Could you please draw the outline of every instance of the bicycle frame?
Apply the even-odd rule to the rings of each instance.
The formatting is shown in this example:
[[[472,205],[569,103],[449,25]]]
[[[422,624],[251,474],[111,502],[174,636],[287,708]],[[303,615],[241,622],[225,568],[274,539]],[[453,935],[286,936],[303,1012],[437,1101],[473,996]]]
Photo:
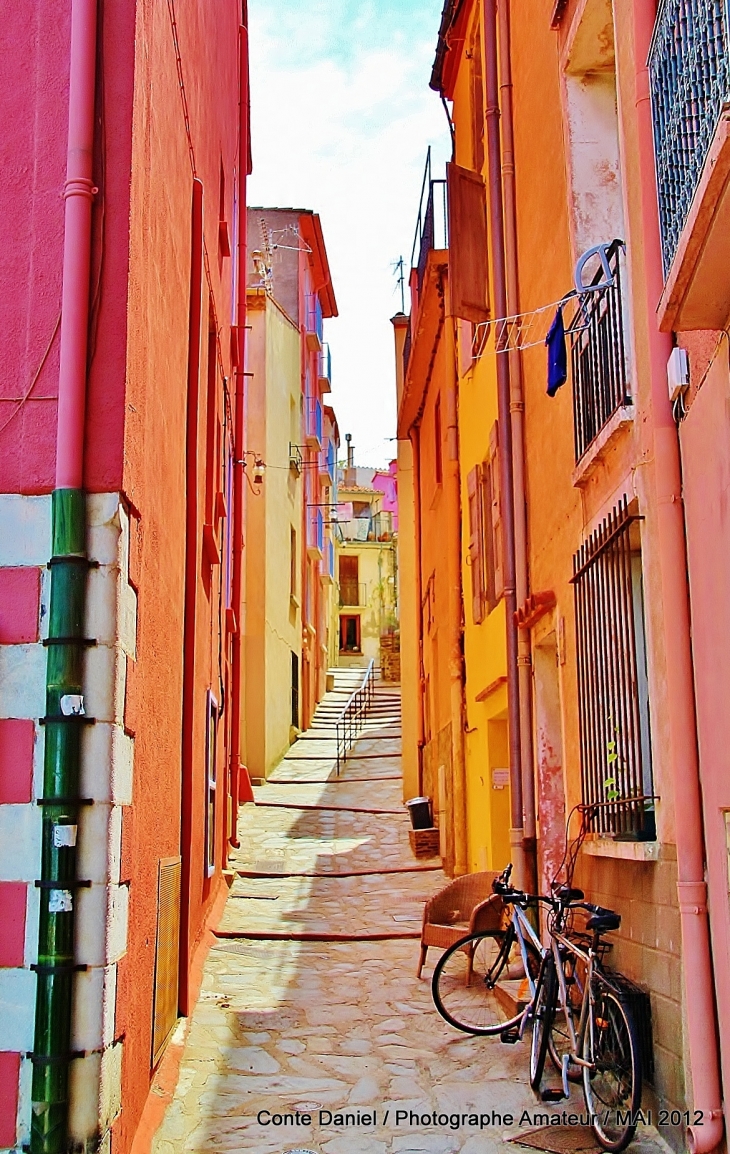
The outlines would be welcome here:
[[[593,1016],[588,1013],[593,1001],[593,979],[596,955],[591,945],[586,952],[582,950],[561,932],[553,930],[551,934],[551,945],[559,986],[559,999],[569,1033],[571,1048],[570,1052],[563,1056],[563,1079],[567,1097],[567,1068],[571,1061],[580,1067],[593,1068],[594,1064],[578,1056],[579,1045],[583,1040],[587,1022],[593,1023]],[[581,1009],[577,1032],[573,1023],[573,1017],[569,1009],[567,987],[562,957],[560,951],[561,947],[587,965],[586,978],[582,996]],[[595,1053],[595,1039],[591,1033],[591,1053]]]

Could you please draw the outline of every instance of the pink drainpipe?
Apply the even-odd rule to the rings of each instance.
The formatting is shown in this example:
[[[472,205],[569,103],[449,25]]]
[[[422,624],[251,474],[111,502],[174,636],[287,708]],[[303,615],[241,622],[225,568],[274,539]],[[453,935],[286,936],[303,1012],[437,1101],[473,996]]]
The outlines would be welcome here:
[[[713,975],[708,918],[703,829],[691,646],[687,565],[678,435],[668,396],[666,365],[672,346],[670,335],[660,332],[654,315],[664,284],[657,210],[652,123],[647,60],[656,14],[656,0],[636,0],[633,6],[637,124],[639,140],[643,243],[647,295],[659,553],[665,625],[666,675],[670,728],[670,759],[675,807],[679,905],[681,919],[684,984],[694,1108],[703,1112],[703,1125],[687,1129],[692,1154],[707,1154],[718,1146],[724,1133]]]
[[[97,0],[72,0],[71,27],[67,172],[65,188],[65,218],[56,469],[56,488],[83,489],[84,438],[90,281],[91,232],[92,201],[96,191],[92,181],[96,58]]]

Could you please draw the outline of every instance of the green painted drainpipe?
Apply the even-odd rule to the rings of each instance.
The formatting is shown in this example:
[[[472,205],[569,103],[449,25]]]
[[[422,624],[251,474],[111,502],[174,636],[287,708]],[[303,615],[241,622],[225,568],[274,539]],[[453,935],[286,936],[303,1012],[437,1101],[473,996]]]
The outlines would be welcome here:
[[[32,1088],[31,1154],[67,1154],[68,1097],[73,973],[82,967],[75,965],[74,943],[75,911],[79,883],[76,870],[82,726],[92,720],[83,714],[68,713],[69,703],[64,698],[82,695],[85,596],[87,579],[85,493],[77,489],[56,489],[52,496],[52,533],[51,586],[46,687],[45,746],[42,809],[42,840],[40,914],[35,1029]]]

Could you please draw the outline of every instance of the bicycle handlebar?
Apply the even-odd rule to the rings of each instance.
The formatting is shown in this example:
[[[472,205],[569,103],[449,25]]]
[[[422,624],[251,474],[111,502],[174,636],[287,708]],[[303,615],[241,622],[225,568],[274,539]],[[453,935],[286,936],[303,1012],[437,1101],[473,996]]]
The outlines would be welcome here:
[[[545,903],[555,910],[563,908],[584,909],[597,916],[605,916],[615,912],[603,907],[583,900],[564,902],[554,896],[531,895],[510,885],[509,879],[511,875],[513,867],[511,862],[492,883],[492,891],[503,898],[507,902],[523,906],[530,904]]]

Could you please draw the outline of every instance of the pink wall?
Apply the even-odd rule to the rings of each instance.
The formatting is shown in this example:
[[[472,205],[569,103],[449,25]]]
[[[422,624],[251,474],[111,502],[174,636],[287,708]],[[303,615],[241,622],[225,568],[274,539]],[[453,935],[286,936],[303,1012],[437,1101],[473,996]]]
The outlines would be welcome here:
[[[728,877],[725,811],[730,810],[730,774],[727,755],[730,745],[730,611],[727,588],[730,569],[730,442],[727,436],[727,400],[730,384],[727,361],[719,357],[692,403],[680,429],[689,568],[693,651],[700,764],[710,900],[709,905],[724,1084],[730,1086],[730,913],[727,896]]]
[[[398,503],[397,480],[397,460],[392,460],[388,472],[379,471],[375,473],[372,484],[373,488],[384,493],[384,497],[382,506],[383,510],[393,514],[393,531],[398,532]]]

